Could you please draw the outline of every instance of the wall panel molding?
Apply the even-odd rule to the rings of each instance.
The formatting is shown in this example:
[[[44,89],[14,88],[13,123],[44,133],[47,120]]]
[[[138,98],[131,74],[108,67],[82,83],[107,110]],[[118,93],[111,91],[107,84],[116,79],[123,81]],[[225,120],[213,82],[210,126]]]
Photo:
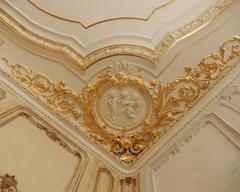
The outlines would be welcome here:
[[[78,164],[76,168],[76,170],[74,170],[74,174],[72,175],[70,183],[66,187],[66,192],[77,192],[80,181],[86,167],[88,157],[87,157],[85,153],[69,140],[58,132],[50,125],[30,109],[26,107],[21,106],[17,106],[13,108],[0,114],[0,127],[1,127],[20,117],[24,117],[25,118],[30,122],[37,128],[44,131],[49,138],[53,141],[58,143],[61,147],[65,147],[64,148],[78,159]]]
[[[196,136],[197,136],[205,129],[214,129],[226,138],[233,146],[236,149],[240,152],[240,132],[236,131],[236,127],[231,126],[223,119],[214,113],[210,113],[210,114],[205,116],[198,122],[193,126],[191,130],[187,132],[181,137],[177,143],[178,148],[174,147],[170,149],[168,153],[163,155],[163,160],[159,159],[148,169],[146,173],[144,182],[148,182],[147,186],[153,186],[152,188],[150,187],[147,188],[149,192],[157,192],[163,190],[160,188],[155,188],[156,184],[156,180],[158,179],[157,174],[161,174],[161,172],[167,169],[161,170],[166,167],[164,165],[167,163],[171,163],[175,158],[180,159],[178,157],[187,146],[188,150],[191,146],[192,141],[194,141]],[[227,170],[230,172],[236,172],[240,167],[235,167],[234,170]],[[198,151],[201,150],[196,148],[194,153],[198,156]],[[184,161],[188,161],[188,159],[182,160],[181,165]],[[224,153],[224,151],[220,152],[219,151],[215,153]],[[212,136],[215,140],[215,135],[213,134]],[[182,185],[182,186],[186,185],[187,187],[188,183]],[[211,185],[219,185],[214,183]],[[235,191],[237,186],[234,187]],[[200,146],[204,148],[204,145]],[[203,158],[207,160],[207,157]],[[206,171],[206,177],[208,176]],[[192,177],[195,177],[194,173]],[[237,179],[237,174],[235,176]],[[208,142],[212,141],[205,141]],[[214,156],[214,154],[211,155]]]
[[[103,191],[106,192],[113,192],[113,188],[114,178],[112,175],[111,171],[105,168],[100,167],[98,170],[97,177],[96,176],[96,181],[95,183],[93,192]]]

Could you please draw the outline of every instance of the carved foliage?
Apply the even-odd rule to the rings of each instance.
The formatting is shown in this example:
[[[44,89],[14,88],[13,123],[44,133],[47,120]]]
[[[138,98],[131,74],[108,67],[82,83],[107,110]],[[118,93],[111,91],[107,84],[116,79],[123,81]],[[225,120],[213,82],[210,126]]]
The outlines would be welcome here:
[[[194,104],[198,101],[219,81],[236,65],[240,57],[240,37],[234,36],[226,41],[220,48],[220,54],[212,54],[203,59],[196,67],[186,67],[184,74],[175,80],[164,85],[160,82],[153,80],[149,82],[145,82],[138,73],[139,71],[127,64],[122,64],[111,66],[105,71],[98,75],[98,80],[93,85],[89,84],[84,87],[81,93],[76,93],[70,89],[62,82],[56,84],[49,80],[46,76],[39,74],[33,74],[33,72],[22,65],[18,64],[13,65],[4,59],[12,71],[12,77],[18,80],[19,83],[36,95],[50,107],[59,114],[76,124],[82,123],[86,128],[87,135],[91,136],[95,142],[99,143],[104,148],[111,153],[124,164],[129,164],[135,161],[142,153],[147,148],[160,138],[187,112],[191,109]],[[117,131],[112,131],[112,128],[103,120],[99,120],[95,113],[95,106],[97,101],[106,88],[115,87],[119,89],[130,86],[133,87],[146,99],[149,111],[145,116],[143,121],[133,133],[129,128],[123,127]]]
[[[136,178],[128,177],[125,178],[120,180],[121,188],[121,192],[126,192],[131,190],[131,192],[135,192],[136,191],[136,187],[137,183]],[[128,190],[126,189],[127,187],[128,189]]]
[[[4,175],[6,176],[0,176],[0,192],[17,192],[17,181],[15,180],[15,176],[11,176],[7,174]]]

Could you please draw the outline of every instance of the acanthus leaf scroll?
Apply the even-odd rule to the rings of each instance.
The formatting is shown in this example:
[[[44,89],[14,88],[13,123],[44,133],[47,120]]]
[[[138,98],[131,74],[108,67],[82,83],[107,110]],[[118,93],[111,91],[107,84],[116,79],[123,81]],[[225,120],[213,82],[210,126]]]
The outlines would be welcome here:
[[[52,109],[67,120],[71,117],[73,123],[77,125],[80,123],[85,127],[85,133],[116,158],[124,165],[128,165],[136,161],[143,153],[148,148],[159,139],[187,112],[210,90],[237,65],[236,58],[239,63],[240,55],[240,36],[234,36],[226,41],[220,48],[219,54],[212,54],[203,59],[196,67],[186,67],[184,73],[177,79],[165,84],[158,82],[154,79],[149,82],[145,82],[145,79],[141,77],[139,69],[125,63],[115,64],[99,74],[96,82],[92,84],[88,84],[83,88],[81,93],[76,93],[67,87],[64,82],[54,83],[45,76],[40,74],[33,74],[33,72],[22,65],[9,63],[7,59],[3,59],[11,69],[11,78],[15,79],[25,88],[38,97]],[[115,118],[105,118],[106,114],[109,114],[109,109],[103,110],[101,106],[112,105],[119,108],[115,112],[121,114],[121,118],[118,123],[114,122]],[[117,95],[113,96],[112,103],[101,104],[102,95],[106,94],[105,100],[110,95],[112,89],[116,91]],[[136,117],[138,119],[131,124],[125,124],[121,128],[121,121]],[[140,119],[138,111],[140,106],[145,106],[142,110]],[[126,97],[132,98],[126,102]],[[136,100],[135,96],[139,99]]]

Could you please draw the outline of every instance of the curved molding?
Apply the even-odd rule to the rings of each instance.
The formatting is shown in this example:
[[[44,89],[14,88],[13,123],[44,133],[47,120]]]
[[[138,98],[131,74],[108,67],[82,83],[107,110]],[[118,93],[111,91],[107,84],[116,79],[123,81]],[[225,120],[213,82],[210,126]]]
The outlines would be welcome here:
[[[229,7],[236,0],[220,0],[212,6],[201,15],[191,22],[187,24],[179,29],[165,36],[161,42],[153,49],[148,48],[143,46],[123,44],[108,46],[97,50],[85,56],[83,56],[74,49],[68,45],[51,40],[37,34],[31,31],[26,28],[3,10],[4,9],[0,9],[0,21],[7,26],[14,32],[16,33],[22,38],[36,45],[41,47],[64,55],[75,63],[83,70],[85,70],[93,64],[98,61],[108,57],[120,55],[129,55],[138,57],[143,58],[147,60],[156,64],[160,61],[161,57],[175,44],[178,40],[183,38],[211,22],[219,15]]]
[[[113,188],[114,178],[111,172],[111,171],[106,168],[104,168],[100,167],[98,170],[96,181],[95,183],[93,192],[97,192],[99,188],[101,185],[100,181],[104,174],[107,175],[107,176],[109,180],[108,186],[107,184],[106,186],[107,181],[105,180],[103,180],[106,188],[105,187],[105,191],[112,192],[113,192]]]
[[[175,1],[176,0],[170,0],[165,3],[162,4],[157,7],[153,10],[152,10],[150,14],[149,14],[145,17],[127,17],[127,16],[111,18],[103,20],[100,20],[94,23],[92,23],[88,25],[83,23],[83,22],[76,20],[65,18],[52,13],[43,9],[38,5],[31,0],[28,0],[28,2],[34,6],[36,8],[42,12],[58,19],[63,20],[69,22],[76,23],[80,25],[84,28],[87,29],[97,25],[111,21],[122,20],[134,20],[147,21],[157,12],[161,9],[169,5]]]

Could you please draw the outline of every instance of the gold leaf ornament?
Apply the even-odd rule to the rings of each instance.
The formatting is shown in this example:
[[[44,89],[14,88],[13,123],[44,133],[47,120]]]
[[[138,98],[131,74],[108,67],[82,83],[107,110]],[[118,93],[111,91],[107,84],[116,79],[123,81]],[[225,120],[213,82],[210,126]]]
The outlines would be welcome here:
[[[32,71],[21,65],[17,64],[10,64],[5,58],[4,60],[11,69],[11,77],[20,83],[24,87],[35,95],[60,115],[75,125],[83,124],[85,128],[85,133],[103,148],[110,153],[124,165],[128,165],[136,161],[143,153],[148,148],[155,142],[161,138],[181,117],[191,109],[196,102],[197,102],[238,64],[240,60],[240,36],[233,36],[226,41],[219,49],[219,54],[212,54],[202,59],[196,67],[186,67],[184,72],[181,76],[165,85],[153,79],[149,82],[145,82],[144,78],[141,77],[139,69],[125,63],[115,63],[106,70],[98,74],[95,83],[86,85],[79,94],[68,88],[63,82],[55,83],[50,80],[45,76],[40,74],[33,74]]]

